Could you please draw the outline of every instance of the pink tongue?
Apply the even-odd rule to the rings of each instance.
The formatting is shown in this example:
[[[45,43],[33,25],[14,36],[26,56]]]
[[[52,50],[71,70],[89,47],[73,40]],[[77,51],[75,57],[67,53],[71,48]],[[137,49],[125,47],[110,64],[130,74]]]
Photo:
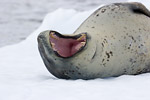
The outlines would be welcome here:
[[[79,51],[79,49],[83,46],[81,42],[84,42],[84,40],[80,40],[80,41],[73,39],[58,38],[54,39],[56,38],[51,38],[50,36],[50,41],[53,46],[52,46],[54,51],[57,51],[58,54],[63,57],[69,57],[73,55],[78,51]]]

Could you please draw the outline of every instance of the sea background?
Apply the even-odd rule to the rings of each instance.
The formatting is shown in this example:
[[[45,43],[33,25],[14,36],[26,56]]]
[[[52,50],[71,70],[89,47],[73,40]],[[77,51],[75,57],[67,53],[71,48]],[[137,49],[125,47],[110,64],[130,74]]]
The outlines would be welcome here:
[[[72,9],[74,9],[78,11],[85,11],[93,9],[97,7],[102,4],[107,4],[115,2],[124,2],[128,0],[0,0],[0,47],[2,47],[8,45],[15,44],[21,41],[26,39],[27,35],[28,36],[35,30],[39,27],[47,13],[53,12],[59,8]]]

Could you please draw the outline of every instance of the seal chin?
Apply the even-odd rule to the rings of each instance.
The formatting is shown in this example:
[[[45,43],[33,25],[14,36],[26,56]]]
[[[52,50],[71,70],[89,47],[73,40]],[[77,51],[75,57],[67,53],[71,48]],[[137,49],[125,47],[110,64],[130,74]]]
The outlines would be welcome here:
[[[83,50],[84,46],[85,47],[87,40],[87,33],[83,33],[76,35],[63,35],[55,31],[50,31],[49,36],[49,40],[51,47],[57,56],[64,58],[68,58],[73,56],[82,50]]]

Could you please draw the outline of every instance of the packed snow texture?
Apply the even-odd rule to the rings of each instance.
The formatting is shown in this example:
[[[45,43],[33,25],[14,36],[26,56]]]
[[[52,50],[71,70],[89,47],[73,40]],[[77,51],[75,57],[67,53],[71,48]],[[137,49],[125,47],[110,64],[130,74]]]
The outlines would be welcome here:
[[[88,80],[65,80],[59,79],[50,74],[47,70],[43,63],[38,51],[37,44],[37,35],[41,32],[47,30],[56,30],[61,33],[68,34],[73,33],[76,29],[94,10],[88,11],[80,12],[73,10],[63,9],[59,9],[51,13],[46,16],[41,26],[34,32],[24,41],[20,43],[13,45],[0,48],[0,100],[150,100],[150,73],[133,76],[125,75],[115,78],[100,79]],[[142,3],[143,1],[148,8],[150,5],[148,2],[140,0]]]

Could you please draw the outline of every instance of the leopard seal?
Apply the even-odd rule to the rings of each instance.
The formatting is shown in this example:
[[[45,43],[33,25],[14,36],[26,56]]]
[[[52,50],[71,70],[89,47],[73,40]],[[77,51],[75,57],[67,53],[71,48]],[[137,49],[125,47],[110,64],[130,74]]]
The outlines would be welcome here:
[[[143,4],[136,2],[126,3],[115,3],[108,5],[102,7],[98,9],[84,21],[74,33],[69,35],[61,34],[58,32],[52,30],[48,30],[40,33],[38,37],[38,46],[40,53],[45,65],[50,73],[59,78],[66,79],[90,79],[99,78],[116,77],[122,75],[135,75],[143,73],[150,72],[150,12]]]

